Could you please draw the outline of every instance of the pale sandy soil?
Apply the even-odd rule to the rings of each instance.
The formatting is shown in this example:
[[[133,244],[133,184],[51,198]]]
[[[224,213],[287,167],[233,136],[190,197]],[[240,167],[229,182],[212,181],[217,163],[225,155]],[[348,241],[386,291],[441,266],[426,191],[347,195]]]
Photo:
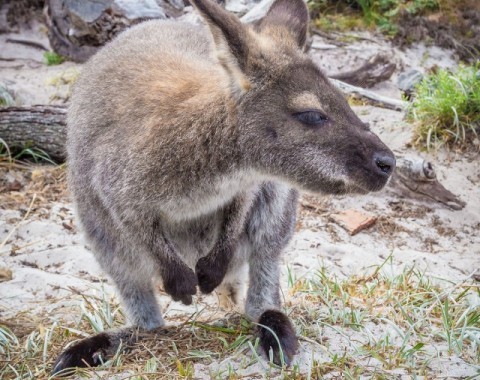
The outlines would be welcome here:
[[[317,211],[302,209],[297,232],[285,253],[282,263],[283,285],[286,290],[288,270],[297,278],[311,275],[322,266],[341,277],[351,276],[383,262],[390,254],[393,258],[392,272],[400,272],[404,266],[415,265],[440,282],[444,280],[459,281],[475,274],[480,269],[480,168],[477,155],[442,152],[427,156],[434,164],[441,183],[468,204],[460,211],[450,210],[441,205],[425,204],[407,199],[403,200],[387,189],[372,195],[314,200]],[[78,305],[82,294],[100,294],[102,280],[106,279],[97,265],[76,226],[75,219],[69,199],[65,197],[61,201],[43,206],[24,219],[26,208],[0,207],[0,266],[13,270],[13,280],[0,283],[0,319],[13,317],[21,312],[68,320],[78,318]],[[51,80],[81,67],[70,63],[49,67],[42,64],[38,52],[25,52],[26,46],[2,50],[0,56],[22,58],[15,61],[0,61],[0,80],[16,93],[19,104],[63,103],[68,96],[69,86],[68,80],[52,86]],[[352,66],[349,60],[358,65],[379,50],[390,52],[399,66],[425,69],[434,64],[453,65],[453,60],[449,52],[421,47],[402,52],[385,43],[362,41],[344,49],[332,48],[312,53],[327,72],[341,71]],[[358,106],[354,109],[398,155],[411,154],[426,155],[406,147],[411,138],[411,126],[403,120],[403,113],[367,106]],[[375,226],[353,237],[331,220],[330,214],[349,208],[363,210],[381,218]],[[461,378],[475,375],[477,368],[452,355],[447,358],[439,358],[430,364],[438,377]],[[185,307],[160,294],[159,299],[167,320],[181,319],[207,305],[216,308],[215,296],[200,296],[192,307]],[[310,343],[303,341],[297,360],[302,370],[307,371],[314,358],[320,361],[327,354]],[[242,358],[227,358],[223,363],[195,364],[196,377],[208,378],[211,371],[230,364],[240,367]],[[340,335],[326,329],[323,334],[340,353],[347,343]],[[400,96],[392,81],[378,87],[377,90],[394,97]],[[243,370],[242,374],[247,377],[264,372],[263,364],[258,363]],[[108,279],[103,286],[107,292],[114,292]],[[0,39],[2,48],[8,44]],[[39,41],[45,44],[45,39],[40,36]]]

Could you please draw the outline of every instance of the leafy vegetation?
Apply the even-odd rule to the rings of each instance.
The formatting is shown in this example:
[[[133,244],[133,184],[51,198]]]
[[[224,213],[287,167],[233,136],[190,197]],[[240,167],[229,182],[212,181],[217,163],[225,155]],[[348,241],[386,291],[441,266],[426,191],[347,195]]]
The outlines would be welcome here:
[[[328,0],[309,0],[308,3],[314,20],[314,24],[321,29],[334,30],[340,30],[356,28],[366,28],[377,27],[383,32],[388,35],[395,35],[397,31],[397,21],[403,14],[418,15],[430,11],[437,10],[445,0],[344,0],[340,1]]]
[[[440,69],[436,72],[426,77],[417,87],[417,93],[412,105],[411,118],[417,122],[416,132],[416,143],[425,146],[429,149],[444,144],[464,145],[475,140],[480,129],[480,63],[472,66],[462,66],[454,73],[444,69]]]
[[[44,53],[44,58],[45,62],[48,66],[57,65],[58,65],[64,62],[65,60],[66,59],[62,56],[54,52],[48,51]]]

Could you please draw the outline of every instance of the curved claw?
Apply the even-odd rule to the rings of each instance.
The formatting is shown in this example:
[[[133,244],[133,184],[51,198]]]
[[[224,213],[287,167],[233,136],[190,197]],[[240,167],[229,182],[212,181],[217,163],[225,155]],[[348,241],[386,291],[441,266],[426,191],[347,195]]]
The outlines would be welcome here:
[[[92,337],[84,339],[73,345],[63,352],[61,354],[57,359],[52,370],[52,375],[57,376],[64,376],[71,375],[74,371],[74,367],[92,367],[101,365],[106,360],[108,352],[111,346],[111,342],[107,333],[101,333]]]
[[[261,316],[258,322],[259,326],[258,330],[258,334],[260,341],[260,345],[268,358],[270,349],[273,351],[273,362],[278,365],[286,364],[287,366],[290,365],[298,349],[298,340],[294,329],[288,317],[282,312],[275,310],[266,310]],[[283,361],[281,356],[283,352]]]

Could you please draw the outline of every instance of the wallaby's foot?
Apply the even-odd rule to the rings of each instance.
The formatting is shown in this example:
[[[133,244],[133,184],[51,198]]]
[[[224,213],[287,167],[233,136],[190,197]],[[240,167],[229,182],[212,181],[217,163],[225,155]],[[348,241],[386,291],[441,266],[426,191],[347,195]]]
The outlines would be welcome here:
[[[72,375],[74,367],[93,367],[101,365],[114,350],[111,338],[108,333],[101,333],[91,337],[84,339],[73,345],[63,352],[58,358],[55,363],[51,375],[62,376]]]
[[[258,335],[260,340],[260,344],[268,358],[270,349],[273,349],[273,362],[278,365],[282,364],[281,356],[283,352],[283,363],[290,365],[295,354],[296,354],[298,347],[298,340],[294,329],[288,317],[282,312],[275,310],[266,310],[261,316],[258,322],[259,325],[263,325],[258,327]],[[278,342],[280,342],[280,350]]]
[[[214,254],[212,253],[198,260],[195,269],[200,289],[202,293],[207,294],[211,293],[216,288],[220,285],[225,277],[229,263],[224,254]]]
[[[196,274],[191,269],[186,266],[171,268],[162,275],[164,288],[165,292],[171,296],[174,301],[180,301],[186,305],[190,305],[192,302],[192,296],[196,294],[197,278]]]

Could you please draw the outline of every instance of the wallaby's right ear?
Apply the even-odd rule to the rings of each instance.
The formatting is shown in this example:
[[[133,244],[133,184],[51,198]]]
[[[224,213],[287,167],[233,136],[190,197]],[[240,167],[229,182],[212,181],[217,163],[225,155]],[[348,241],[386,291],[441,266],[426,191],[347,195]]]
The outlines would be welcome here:
[[[244,73],[247,63],[249,50],[247,40],[249,36],[245,27],[236,16],[226,11],[220,6],[211,0],[190,0],[190,3],[198,10],[202,17],[207,23],[211,31],[219,58],[222,64],[228,66],[232,64],[237,65],[240,70]],[[231,62],[232,58],[235,62]]]
[[[260,22],[259,27],[263,32],[271,35],[278,40],[284,40],[287,36],[294,41],[298,47],[303,48],[306,42],[309,19],[308,9],[304,0],[275,0],[264,18]]]

